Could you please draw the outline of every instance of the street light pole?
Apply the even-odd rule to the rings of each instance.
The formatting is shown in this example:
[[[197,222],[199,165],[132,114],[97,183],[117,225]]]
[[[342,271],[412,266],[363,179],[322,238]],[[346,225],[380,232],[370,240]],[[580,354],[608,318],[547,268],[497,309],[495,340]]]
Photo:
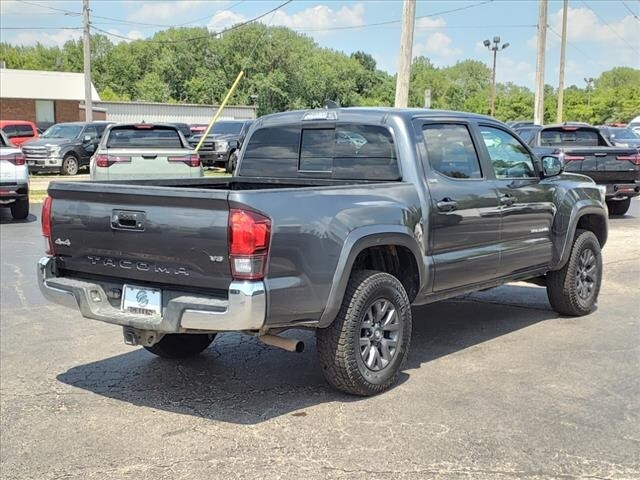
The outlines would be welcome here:
[[[84,76],[85,98],[85,121],[90,122],[92,121],[93,108],[92,105],[92,90],[91,69],[90,40],[89,0],[83,0],[83,52]]]
[[[499,36],[495,36],[493,39],[493,42],[487,39],[483,41],[484,46],[493,52],[492,80],[491,90],[490,107],[490,115],[493,116],[495,115],[496,81],[496,74],[497,52],[503,50],[509,46],[509,43],[505,43],[501,46],[499,45],[501,40]]]

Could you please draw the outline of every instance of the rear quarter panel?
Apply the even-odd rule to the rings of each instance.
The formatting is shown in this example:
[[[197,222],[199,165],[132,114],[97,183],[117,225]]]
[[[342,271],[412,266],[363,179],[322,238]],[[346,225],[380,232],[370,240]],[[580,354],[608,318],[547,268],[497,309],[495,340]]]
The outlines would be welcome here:
[[[331,289],[337,271],[338,264],[348,236],[359,229],[366,233],[368,227],[376,227],[382,231],[404,231],[419,250],[418,243],[413,234],[423,214],[415,186],[408,183],[384,183],[372,185],[356,185],[336,187],[316,187],[304,189],[248,191],[231,192],[229,198],[230,207],[244,208],[248,205],[272,219],[272,233],[270,255],[266,280],[268,295],[268,323],[272,325],[304,322],[315,323],[327,306]]]

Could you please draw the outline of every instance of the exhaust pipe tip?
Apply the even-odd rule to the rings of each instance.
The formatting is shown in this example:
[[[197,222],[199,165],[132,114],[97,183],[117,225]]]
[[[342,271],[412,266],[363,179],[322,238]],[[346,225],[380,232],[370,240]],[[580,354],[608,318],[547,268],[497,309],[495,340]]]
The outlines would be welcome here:
[[[295,339],[292,339],[275,335],[266,334],[258,337],[261,341],[265,344],[283,349],[290,352],[303,353],[305,346],[303,341]]]

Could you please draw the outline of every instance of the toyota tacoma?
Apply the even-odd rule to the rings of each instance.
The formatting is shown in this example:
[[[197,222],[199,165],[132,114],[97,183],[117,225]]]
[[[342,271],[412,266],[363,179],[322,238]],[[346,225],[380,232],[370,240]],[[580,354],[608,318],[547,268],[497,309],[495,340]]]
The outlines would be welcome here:
[[[291,351],[302,350],[302,342],[278,335],[287,329],[315,328],[319,359],[327,381],[341,391],[363,396],[379,393],[395,384],[409,350],[413,320],[411,306],[430,303],[514,281],[526,280],[545,285],[552,308],[562,315],[583,316],[595,309],[602,278],[601,250],[607,239],[608,220],[603,189],[586,176],[562,172],[562,163],[554,156],[539,158],[503,124],[483,115],[432,110],[347,108],[280,113],[259,118],[250,129],[234,177],[190,179],[52,183],[43,206],[42,225],[48,252],[38,263],[39,285],[47,299],[79,310],[84,317],[122,326],[126,342],[166,358],[183,358],[201,353],[220,332],[240,331]]]

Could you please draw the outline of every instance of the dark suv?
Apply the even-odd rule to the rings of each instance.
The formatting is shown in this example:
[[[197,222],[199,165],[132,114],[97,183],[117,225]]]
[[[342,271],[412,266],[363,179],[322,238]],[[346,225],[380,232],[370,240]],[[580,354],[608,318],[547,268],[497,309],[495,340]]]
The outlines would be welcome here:
[[[23,143],[23,150],[30,172],[58,172],[64,175],[76,175],[80,168],[88,167],[91,158],[109,122],[71,122],[56,124],[47,129],[38,139]]]

